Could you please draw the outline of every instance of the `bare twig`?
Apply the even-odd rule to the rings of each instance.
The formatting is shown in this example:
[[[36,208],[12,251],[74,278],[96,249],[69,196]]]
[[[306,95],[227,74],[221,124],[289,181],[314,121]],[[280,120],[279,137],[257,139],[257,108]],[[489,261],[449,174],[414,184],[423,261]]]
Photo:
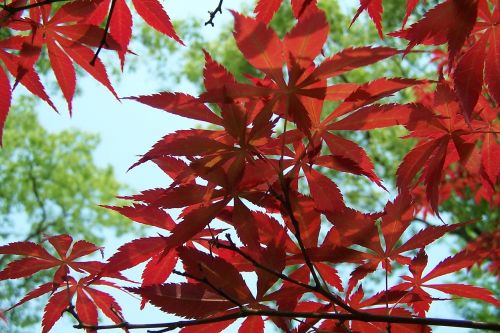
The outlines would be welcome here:
[[[222,13],[222,8],[223,0],[219,0],[219,4],[218,5],[215,9],[214,11],[208,11],[209,15],[210,16],[208,21],[205,22],[205,25],[211,25],[213,28],[214,24],[213,21],[217,13],[223,14]]]

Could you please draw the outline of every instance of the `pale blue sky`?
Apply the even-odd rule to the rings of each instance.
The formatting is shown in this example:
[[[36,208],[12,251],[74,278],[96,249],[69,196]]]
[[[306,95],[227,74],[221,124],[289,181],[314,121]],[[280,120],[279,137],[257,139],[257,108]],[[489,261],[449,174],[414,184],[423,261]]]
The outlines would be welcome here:
[[[95,153],[95,160],[101,165],[112,165],[119,180],[130,185],[138,190],[168,186],[168,180],[158,168],[148,164],[143,165],[127,173],[127,168],[137,160],[137,155],[143,154],[159,139],[167,133],[196,126],[195,122],[144,106],[138,103],[126,100],[120,103],[104,88],[94,80],[87,77],[78,80],[82,93],[74,102],[73,116],[71,120],[64,110],[65,102],[57,97],[55,101],[62,111],[60,116],[41,103],[39,113],[42,122],[49,130],[56,131],[72,127],[99,134],[103,141]],[[120,83],[115,85],[116,90],[120,96],[147,94],[157,92],[161,82],[155,81],[155,73],[149,73],[141,69],[134,74],[124,73],[125,79]],[[207,11],[215,8],[218,0],[187,0],[183,1],[163,1],[172,19],[184,19],[190,15],[206,20],[208,16]],[[135,310],[137,306],[126,296],[122,298],[127,320],[134,323],[155,322],[175,320],[149,307],[142,313]],[[232,20],[232,16],[226,10],[216,18],[216,28],[207,27],[202,30],[208,37],[216,35],[217,27]],[[450,306],[442,305],[433,308],[430,315],[454,317],[450,310]],[[57,324],[53,332],[72,332],[72,321],[64,320]],[[444,258],[445,247],[441,247],[429,255],[436,262]],[[194,87],[186,83],[181,83],[174,90],[195,94]],[[243,0],[225,0],[224,8],[238,9]],[[112,254],[114,249],[123,242],[114,240],[106,244],[106,256]],[[446,329],[435,329],[435,332],[446,332]],[[132,239],[135,235],[130,235],[127,239]],[[454,333],[462,330],[454,329]]]

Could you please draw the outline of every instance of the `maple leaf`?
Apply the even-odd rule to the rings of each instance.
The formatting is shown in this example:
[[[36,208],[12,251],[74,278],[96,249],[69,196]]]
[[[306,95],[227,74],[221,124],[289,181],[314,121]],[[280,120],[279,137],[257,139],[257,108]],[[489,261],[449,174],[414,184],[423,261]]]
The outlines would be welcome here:
[[[60,259],[53,256],[46,249],[39,245],[31,242],[15,242],[0,247],[0,254],[19,255],[26,257],[10,262],[5,269],[0,272],[0,280],[21,278],[30,276],[42,270],[58,267],[54,275],[54,282],[57,286],[62,283],[69,272],[69,267],[79,272],[85,271],[92,272],[100,269],[96,267],[95,262],[79,262],[74,260],[100,250],[94,244],[81,240],[76,242],[71,246],[73,240],[71,236],[67,235],[51,236],[47,240],[54,248],[60,257]]]
[[[92,277],[83,278],[77,281],[70,276],[64,289],[56,292],[51,295],[44,309],[44,314],[42,320],[42,333],[48,333],[69,307],[72,306],[72,300],[76,295],[76,306],[75,308],[76,314],[86,325],[97,325],[98,313],[98,309],[114,322],[118,324],[122,323],[123,319],[121,307],[112,296],[104,292],[94,288],[90,285],[99,285],[117,288],[112,283]]]
[[[50,331],[56,322],[61,318],[62,314],[66,309],[69,305],[69,301],[68,294],[66,290],[62,290],[52,295],[46,305],[44,309],[44,314],[42,320],[42,333],[46,333]]]
[[[477,39],[464,53],[460,58],[453,73],[453,77],[454,87],[456,91],[463,108],[466,120],[470,121],[476,104],[482,91],[483,82],[486,84],[491,95],[497,102],[500,100],[500,83],[497,78],[500,73],[499,55],[498,51],[500,43],[499,37],[500,31],[498,24],[499,19],[492,15],[489,10],[482,11],[485,22],[478,22],[476,25],[479,31],[475,34]]]
[[[2,145],[3,130],[6,119],[10,108],[11,98],[11,89],[8,77],[1,67],[0,70],[0,109],[0,145]]]
[[[277,11],[279,8],[281,4],[282,0],[271,0],[273,1],[260,0],[256,5],[254,11],[255,15],[256,13],[256,18],[262,21],[266,24],[270,22],[273,16]]]
[[[125,0],[116,0],[113,11],[113,15],[111,19],[110,26],[110,33],[120,46],[118,53],[120,58],[122,72],[124,67],[125,59],[125,55],[128,49],[129,44],[132,36],[132,15],[128,6]]]
[[[441,237],[446,233],[462,227],[469,223],[460,223],[451,225],[435,226],[430,226],[420,231],[404,242],[399,242],[404,233],[411,225],[416,213],[412,206],[414,202],[408,194],[402,193],[393,202],[389,201],[386,205],[383,214],[370,215],[364,214],[351,209],[345,209],[334,214],[326,214],[327,218],[334,226],[326,237],[324,242],[339,246],[359,245],[369,250],[369,252],[360,251],[359,259],[363,261],[351,274],[347,295],[354,288],[357,283],[367,275],[375,271],[380,263],[387,272],[391,272],[391,262],[395,261],[401,264],[408,264],[410,260],[400,254],[416,249],[423,248]],[[375,223],[377,218],[381,218],[380,226]]]
[[[183,221],[178,224],[168,225],[168,229],[164,229],[170,231],[170,235],[166,237],[165,236],[142,238],[136,239],[121,246],[118,250],[109,260],[105,268],[105,272],[115,272],[127,269],[149,260],[156,261],[164,258],[171,251],[177,247],[191,240],[202,232],[206,225],[208,225],[225,206],[229,200],[222,200],[211,205],[205,206],[201,205],[195,206],[185,212]],[[145,221],[155,219],[151,214],[153,210],[149,209],[145,210],[139,206],[138,210],[133,208],[131,214],[128,209],[112,208],[118,211]],[[168,277],[171,271],[166,271],[159,275]],[[174,265],[170,265],[168,261],[162,262],[173,269]],[[150,267],[144,274],[148,275],[152,270]],[[151,277],[151,280],[156,282],[159,277],[155,278]],[[161,224],[153,222],[156,226],[165,225]]]
[[[416,45],[420,44],[433,45],[439,45],[447,42],[449,51],[449,61],[452,63],[463,45],[467,37],[473,28],[476,21],[478,4],[478,0],[448,0],[437,5],[426,13],[423,18],[406,29],[388,34],[395,37],[400,37],[408,40],[409,42],[406,52],[410,50]]]
[[[51,268],[58,267],[52,282],[43,284],[28,292],[23,298],[5,311],[9,311],[31,300],[49,293],[52,293],[45,307],[42,322],[42,333],[49,332],[62,315],[71,305],[72,298],[76,295],[76,313],[83,322],[90,325],[97,325],[97,308],[100,308],[102,312],[116,323],[122,322],[121,309],[112,296],[90,286],[105,286],[117,288],[114,284],[102,279],[102,277],[122,278],[121,274],[102,274],[103,265],[99,262],[93,261],[80,262],[75,260],[101,249],[86,241],[73,241],[70,235],[60,235],[47,238],[47,240],[57,252],[59,259],[50,254],[43,246],[30,242],[16,242],[0,247],[0,254],[21,255],[27,257],[9,263],[5,269],[0,272],[0,279],[11,279],[31,276],[41,270]],[[70,274],[70,268],[80,273],[87,273],[88,275],[77,282]],[[95,275],[100,273],[101,277]]]
[[[381,22],[382,18],[383,8],[382,4],[382,0],[360,0],[360,6],[357,11],[351,22],[351,26],[355,22],[358,17],[363,11],[367,10],[369,14],[376,26],[379,35],[382,40],[383,38],[383,34]]]
[[[270,22],[273,16],[279,8],[283,0],[259,0],[256,5],[257,6],[253,9],[257,19],[267,24]],[[295,17],[298,18],[309,8],[317,8],[316,0],[291,0],[292,7],[292,11]]]
[[[155,255],[163,253],[166,247],[164,237],[149,237],[147,238],[140,238],[132,241],[121,246],[115,254],[111,256],[105,268],[105,272],[112,272],[121,271],[135,266],[156,256]]]
[[[132,2],[139,15],[152,27],[175,40],[179,43],[183,45],[183,43],[177,35],[174,29],[169,17],[158,0],[132,0]]]
[[[178,284],[169,284],[146,286],[138,288],[125,288],[129,291],[138,294],[152,304],[164,311],[188,318],[202,318],[208,315],[232,308],[235,305],[222,296],[203,284],[199,283],[180,283]]]
[[[423,271],[427,264],[427,256],[424,250],[420,250],[413,259],[410,265],[410,271],[413,275],[401,277],[406,281],[394,287],[393,290],[403,290],[410,289],[412,294],[413,292],[422,298],[414,304],[411,304],[419,314],[423,314],[427,311],[432,300],[430,295],[422,289],[422,287],[434,289],[445,293],[462,297],[478,299],[495,305],[500,307],[500,302],[493,297],[491,292],[483,288],[462,284],[445,283],[439,284],[429,284],[428,282],[434,278],[448,274],[470,266],[474,264],[475,255],[472,253],[459,252],[454,257],[449,257],[441,262],[423,277]]]
[[[179,256],[183,263],[186,273],[198,280],[203,281],[210,286],[217,286],[217,290],[229,297],[228,300],[234,300],[242,304],[251,303],[254,299],[245,282],[236,268],[222,258],[210,256],[210,254],[199,251],[193,248],[182,247],[177,249]]]
[[[243,333],[244,332],[254,332],[258,333],[260,332],[264,333],[264,320],[259,316],[253,316],[255,317],[250,317],[246,319],[245,320],[241,325],[239,329],[239,332]]]
[[[405,26],[409,17],[417,5],[420,1],[421,0],[407,0],[406,10],[405,15],[402,22],[402,29]]]
[[[285,37],[282,42],[275,33],[262,22],[234,13],[235,19],[235,37],[238,47],[248,61],[256,68],[266,74],[266,79],[257,81],[257,85],[253,86],[246,84],[228,84],[216,89],[208,89],[201,97],[204,102],[219,102],[229,99],[247,98],[252,95],[260,97],[271,97],[268,103],[279,116],[292,120],[303,133],[309,135],[311,128],[317,125],[316,121],[320,118],[324,98],[329,93],[333,97],[334,91],[326,86],[326,80],[362,66],[368,65],[399,53],[400,51],[384,47],[373,48],[369,47],[348,49],[344,50],[333,56],[326,59],[320,64],[316,66],[313,61],[320,52],[328,33],[328,26],[325,15],[322,11],[310,9],[306,11],[299,19],[297,24]],[[284,78],[282,68],[286,63],[288,71],[288,80]]]
[[[32,68],[28,69],[24,69],[23,75],[20,75],[19,57],[8,53],[7,50],[20,50],[23,44],[27,39],[27,37],[14,36],[0,41],[0,59],[4,64],[7,70],[12,76],[20,78],[19,82],[26,87],[28,91],[37,96],[48,104],[52,109],[57,110],[47,94],[43,85],[42,84],[38,75]],[[11,100],[8,97],[10,93],[10,88],[6,90],[2,90],[2,92],[5,96],[7,102]]]
[[[222,119],[214,113],[207,107],[198,101],[192,96],[185,94],[163,92],[158,94],[133,97],[128,97],[125,99],[131,99],[158,109],[162,109],[170,113],[185,117],[218,125],[222,125]]]
[[[76,86],[76,74],[73,65],[73,60],[117,97],[116,93],[110,83],[103,63],[98,59],[94,59],[94,53],[89,47],[100,47],[101,37],[105,35],[105,30],[95,25],[84,23],[83,20],[95,10],[99,1],[86,1],[78,0],[63,5],[49,18],[48,11],[44,11],[37,19],[28,19],[20,24],[20,30],[31,30],[31,34],[27,37],[27,41],[23,43],[24,50],[28,50],[28,54],[21,49],[20,55],[22,60],[17,71],[16,80],[20,80],[25,75],[38,59],[43,45],[47,45],[50,61],[58,83],[68,104],[68,110],[72,111],[72,101]],[[112,37],[108,35],[105,48],[120,50],[120,46]]]
[[[406,126],[413,131],[408,137],[418,137],[423,138],[404,158],[397,171],[397,182],[399,190],[406,191],[411,187],[411,182],[419,170],[425,168],[422,177],[426,185],[426,195],[433,211],[437,214],[439,199],[439,186],[442,175],[443,168],[458,160],[463,164],[467,163],[474,145],[466,140],[466,136],[472,134],[461,113],[461,109],[455,94],[446,83],[442,83],[437,86],[434,96],[433,112],[422,105],[416,106],[420,113]]]

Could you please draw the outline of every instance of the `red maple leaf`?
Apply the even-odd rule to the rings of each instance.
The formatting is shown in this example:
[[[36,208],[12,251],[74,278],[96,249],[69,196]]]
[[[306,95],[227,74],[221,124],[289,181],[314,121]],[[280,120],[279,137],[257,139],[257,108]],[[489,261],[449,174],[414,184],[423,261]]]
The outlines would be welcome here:
[[[425,13],[423,18],[406,29],[391,33],[389,35],[406,39],[409,41],[407,52],[415,46],[419,44],[432,45],[438,45],[448,43],[449,55],[449,61],[452,63],[463,45],[467,37],[472,30],[477,17],[478,0],[447,0]]]
[[[259,0],[254,10],[257,19],[267,24],[271,21],[272,18],[279,8],[283,0]],[[292,0],[291,3],[292,7],[292,11],[295,17],[298,18],[310,7],[317,9],[316,0]]]
[[[441,262],[423,277],[423,271],[427,264],[427,256],[424,250],[420,250],[413,259],[410,265],[410,271],[413,276],[403,276],[403,280],[407,281],[393,287],[392,290],[408,290],[407,298],[416,295],[419,301],[409,303],[419,315],[424,315],[428,311],[432,298],[423,288],[427,288],[434,289],[449,294],[462,297],[479,299],[500,307],[500,302],[493,297],[491,292],[483,288],[462,284],[445,283],[437,284],[429,284],[428,282],[434,278],[454,272],[464,268],[472,266],[475,262],[476,256],[472,253],[460,252],[453,257],[449,257]]]
[[[93,244],[82,240],[76,242],[72,245],[73,241],[72,237],[68,235],[60,235],[47,238],[47,241],[51,244],[58,254],[59,258],[52,255],[43,247],[37,244],[30,242],[15,242],[0,247],[0,254],[19,255],[26,257],[9,263],[5,269],[0,272],[0,280],[21,278],[30,276],[42,270],[58,267],[54,275],[53,282],[56,286],[62,284],[69,272],[70,268],[80,272],[97,273],[101,267],[94,261],[81,262],[75,260],[90,254],[101,249]]]
[[[412,187],[412,180],[422,168],[424,170],[421,177],[426,185],[426,195],[433,211],[437,213],[439,200],[439,185],[443,170],[452,163],[459,161],[463,164],[467,163],[474,146],[467,138],[473,133],[462,115],[460,106],[455,94],[446,83],[442,83],[437,86],[434,96],[432,111],[423,105],[416,106],[420,113],[415,113],[415,117],[407,126],[412,131],[409,137],[421,138],[420,142],[405,156],[397,172],[397,186],[404,191]],[[474,122],[472,126],[477,127],[479,123]]]

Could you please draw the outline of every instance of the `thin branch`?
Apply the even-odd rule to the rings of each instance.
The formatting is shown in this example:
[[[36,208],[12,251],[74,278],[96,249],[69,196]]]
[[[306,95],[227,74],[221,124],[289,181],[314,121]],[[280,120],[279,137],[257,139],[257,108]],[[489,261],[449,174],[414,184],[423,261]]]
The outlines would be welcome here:
[[[68,312],[78,323],[79,324],[74,326],[84,326],[86,325],[82,322],[77,313],[75,310],[75,306],[72,304],[70,304],[64,311],[63,309],[63,313],[66,312]]]
[[[230,236],[231,235],[226,235],[227,238],[230,244],[229,246],[219,242],[216,242],[215,245],[220,248],[228,249],[237,253],[251,263],[257,268],[261,269],[282,279],[283,280],[291,283],[313,292],[319,293],[323,296],[331,301],[334,305],[338,305],[345,310],[351,313],[355,313],[359,312],[348,305],[339,297],[331,293],[323,288],[309,285],[296,280],[280,272],[274,270],[262,264],[240,249],[235,245]]]
[[[209,16],[209,20],[205,22],[205,26],[210,24],[213,28],[214,24],[213,21],[217,13],[223,14],[222,13],[222,8],[223,0],[219,0],[219,4],[218,5],[215,9],[214,11],[208,11],[210,18]]]
[[[93,67],[97,59],[99,54],[102,49],[106,44],[106,41],[109,30],[111,19],[113,14],[116,1],[117,0],[112,0],[110,8],[106,22],[104,30],[103,35],[99,44],[98,48],[95,53],[93,58],[90,63]]]
[[[216,286],[212,283],[205,277],[200,278],[200,277],[195,276],[186,272],[181,272],[174,269],[172,272],[173,273],[177,275],[193,279],[194,280],[199,282],[208,286],[221,296],[225,298],[229,301],[234,304],[240,308],[243,308],[243,305],[238,301],[231,296],[229,295],[220,288]],[[200,270],[202,270],[201,266],[200,265]]]
[[[219,242],[215,243],[216,247],[227,249],[237,253],[248,261],[257,268],[261,269],[286,281],[309,290],[314,291],[314,287],[291,278],[284,274],[280,272],[274,270],[262,264],[257,261],[252,257],[246,253],[241,250],[240,248],[236,247],[229,234],[226,235],[226,236],[230,244],[230,246],[224,244]]]
[[[387,266],[389,263],[388,264],[388,259],[385,259],[385,268],[386,266],[385,273],[385,297],[386,313],[388,316],[389,312],[389,308],[388,289],[388,273]],[[387,332],[390,333],[391,333],[391,325],[388,321],[387,323]]]
[[[431,223],[424,219],[418,217],[414,217],[413,220],[413,221],[420,222],[426,225],[427,226],[434,226]]]
[[[71,1],[69,0],[45,0],[43,1],[37,2],[22,6],[16,7],[12,7],[11,4],[7,5],[3,4],[4,5],[0,4],[0,8],[10,13],[10,14],[14,14],[20,11],[22,11],[28,9],[39,7],[53,3],[67,1]]]
[[[321,288],[321,284],[317,274],[314,266],[307,253],[304,245],[302,240],[299,222],[295,217],[291,204],[289,193],[290,192],[289,183],[283,179],[281,184],[284,195],[284,205],[287,213],[290,218],[295,230],[294,234],[301,252],[306,264],[310,271],[314,281],[317,288]]]
[[[377,315],[366,313],[347,314],[343,313],[305,312],[298,312],[267,310],[258,310],[244,308],[237,312],[219,316],[192,320],[182,320],[174,322],[146,324],[136,324],[122,323],[114,325],[101,325],[97,326],[81,324],[72,326],[77,329],[100,330],[104,330],[120,328],[133,329],[154,329],[163,328],[163,331],[186,327],[239,319],[254,316],[260,316],[290,318],[307,318],[326,319],[344,321],[381,322],[386,322],[402,324],[439,326],[450,327],[456,327],[500,331],[500,324],[496,323],[479,322],[475,321],[437,318],[408,317],[381,315]]]

